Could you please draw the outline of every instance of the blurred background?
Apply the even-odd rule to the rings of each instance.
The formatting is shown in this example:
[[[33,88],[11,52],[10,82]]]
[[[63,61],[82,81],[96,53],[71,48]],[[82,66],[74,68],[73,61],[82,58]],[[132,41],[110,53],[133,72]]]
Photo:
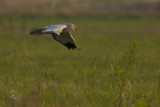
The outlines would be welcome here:
[[[160,107],[160,13],[160,0],[0,0],[0,107]],[[33,36],[29,35],[30,28],[38,28],[61,23],[72,23],[76,25],[79,30],[71,32],[78,46],[83,51],[71,50],[69,51],[68,49],[52,39],[51,35]]]
[[[63,13],[70,13],[74,14],[83,13],[102,14],[113,13],[120,13],[118,12],[127,13],[131,13],[129,12],[136,13],[145,12],[145,13],[149,12],[152,13],[159,12],[160,10],[160,1],[158,0],[33,0],[35,1],[31,0],[1,0],[0,9],[0,13],[10,13],[14,12],[19,13],[42,13],[46,14]]]

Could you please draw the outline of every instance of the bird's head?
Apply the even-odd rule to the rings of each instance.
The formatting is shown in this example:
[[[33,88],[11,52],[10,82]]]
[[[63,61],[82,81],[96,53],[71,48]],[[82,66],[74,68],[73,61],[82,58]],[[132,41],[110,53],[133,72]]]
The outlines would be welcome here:
[[[75,25],[73,24],[67,24],[67,28],[70,30],[76,30],[77,29]]]

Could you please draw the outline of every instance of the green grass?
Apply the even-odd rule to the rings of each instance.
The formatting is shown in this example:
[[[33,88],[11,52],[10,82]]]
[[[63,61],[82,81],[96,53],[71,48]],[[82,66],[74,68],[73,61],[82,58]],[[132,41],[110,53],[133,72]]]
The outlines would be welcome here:
[[[122,97],[123,102],[120,106],[127,107],[149,107],[147,106],[155,107],[160,106],[160,54],[160,38],[159,34],[160,28],[160,22],[159,15],[107,15],[103,16],[81,15],[25,15],[25,18],[20,15],[1,15],[0,20],[0,32],[1,30],[0,39],[0,106],[3,107],[79,107],[117,107],[121,99],[119,99],[121,90],[120,91],[119,82],[114,75],[111,65],[115,66],[115,57],[118,61],[118,65],[122,69],[126,69],[127,65],[123,66],[126,60],[122,57],[129,55],[124,52],[130,52],[129,47],[135,39],[137,42],[137,53],[138,59],[131,70],[125,71],[128,75],[125,79],[123,89],[124,91]],[[28,35],[29,29],[33,27],[42,27],[53,24],[57,24],[58,23],[73,23],[77,25],[79,31],[72,32],[77,44],[83,51],[76,51],[69,50],[52,39],[52,37],[48,35],[40,36],[32,36]]]

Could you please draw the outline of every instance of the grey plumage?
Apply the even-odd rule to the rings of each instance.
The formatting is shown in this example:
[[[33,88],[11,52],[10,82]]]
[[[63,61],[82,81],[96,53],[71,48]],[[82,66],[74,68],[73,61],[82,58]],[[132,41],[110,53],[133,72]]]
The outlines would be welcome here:
[[[48,34],[52,34],[53,39],[54,39],[58,42],[65,46],[69,49],[74,49],[72,50],[76,49],[80,50],[79,47],[78,49],[74,39],[71,34],[70,31],[72,30],[76,30],[76,26],[73,24],[56,24],[58,25],[53,25],[42,28],[37,28],[39,29],[35,28],[32,28],[29,33],[32,35],[39,36],[37,35]]]

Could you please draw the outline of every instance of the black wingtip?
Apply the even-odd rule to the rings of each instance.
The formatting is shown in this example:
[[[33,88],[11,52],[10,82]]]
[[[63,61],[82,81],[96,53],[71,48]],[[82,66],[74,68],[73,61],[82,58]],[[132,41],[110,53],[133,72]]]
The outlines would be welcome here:
[[[72,49],[73,49],[73,50],[77,48],[76,45],[70,42],[66,43],[65,45],[69,50]]]

